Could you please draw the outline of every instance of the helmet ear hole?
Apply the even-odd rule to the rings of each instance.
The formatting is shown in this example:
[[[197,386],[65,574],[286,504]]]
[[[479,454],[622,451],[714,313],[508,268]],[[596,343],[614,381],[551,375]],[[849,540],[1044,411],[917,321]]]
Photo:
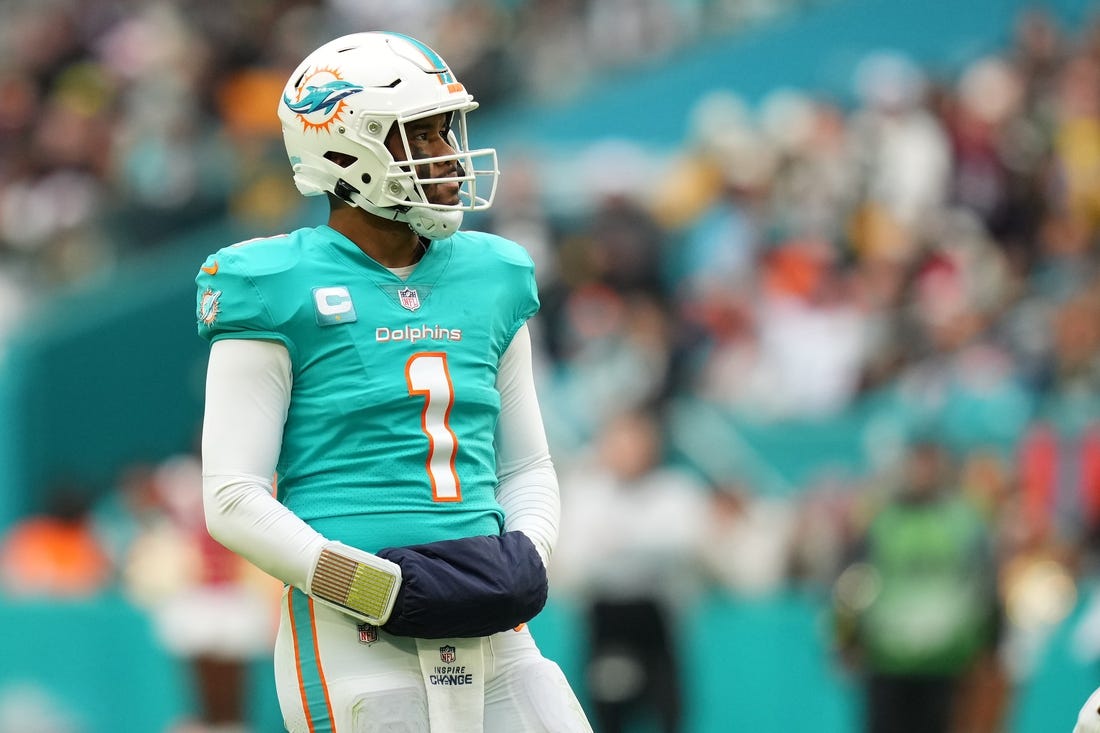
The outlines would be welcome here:
[[[336,164],[342,168],[347,168],[356,162],[358,158],[348,154],[336,151],[328,151],[322,156],[326,159]]]
[[[361,181],[365,184],[369,185],[373,179],[369,173],[364,173],[361,177]]]

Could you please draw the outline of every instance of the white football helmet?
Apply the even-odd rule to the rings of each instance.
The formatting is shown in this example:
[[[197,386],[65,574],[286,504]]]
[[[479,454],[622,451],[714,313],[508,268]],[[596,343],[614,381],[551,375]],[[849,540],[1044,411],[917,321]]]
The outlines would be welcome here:
[[[479,106],[434,50],[409,36],[387,32],[363,32],[336,38],[311,53],[290,76],[277,109],[297,189],[306,196],[328,193],[376,215],[405,222],[420,235],[433,239],[447,238],[459,228],[465,211],[481,211],[491,206],[499,173],[495,149],[469,150],[465,115]],[[450,114],[449,141],[454,154],[418,159],[415,166],[395,160],[385,145],[388,133],[396,123],[408,161],[413,159],[404,123],[441,113]],[[459,203],[451,205],[429,202],[424,185],[458,182],[461,186]],[[428,170],[425,164],[455,162],[454,173],[444,178],[420,178],[416,169]]]

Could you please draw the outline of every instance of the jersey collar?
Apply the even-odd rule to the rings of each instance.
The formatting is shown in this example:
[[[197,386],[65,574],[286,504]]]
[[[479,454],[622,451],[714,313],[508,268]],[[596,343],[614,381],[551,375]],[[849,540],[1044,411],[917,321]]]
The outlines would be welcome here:
[[[453,237],[445,239],[432,241],[411,274],[404,280],[379,263],[360,249],[355,243],[339,232],[327,225],[322,225],[317,228],[324,238],[341,256],[347,260],[352,269],[359,270],[365,267],[377,276],[399,282],[433,284],[448,264],[453,253]]]

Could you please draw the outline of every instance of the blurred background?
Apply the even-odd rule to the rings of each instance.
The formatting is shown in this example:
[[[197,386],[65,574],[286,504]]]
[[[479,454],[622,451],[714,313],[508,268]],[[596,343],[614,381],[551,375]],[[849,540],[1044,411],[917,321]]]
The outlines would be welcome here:
[[[889,732],[929,714],[915,731],[1067,733],[1100,672],[1100,4],[1077,0],[402,0],[0,0],[0,733],[282,731],[269,665],[277,588],[215,545],[203,531],[197,449],[207,347],[195,334],[193,275],[207,254],[229,243],[323,221],[325,203],[300,198],[292,185],[273,108],[289,70],[319,43],[352,30],[385,29],[413,34],[438,50],[483,106],[471,119],[473,144],[498,147],[503,173],[495,208],[466,223],[520,241],[535,259],[543,306],[534,323],[538,383],[565,506],[549,606],[532,624],[543,650],[566,670],[599,732]]]

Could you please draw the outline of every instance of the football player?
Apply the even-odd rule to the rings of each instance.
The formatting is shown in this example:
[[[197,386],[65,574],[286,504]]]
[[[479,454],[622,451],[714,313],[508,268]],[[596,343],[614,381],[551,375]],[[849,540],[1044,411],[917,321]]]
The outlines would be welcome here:
[[[539,308],[531,259],[517,243],[459,229],[464,213],[490,207],[498,178],[495,150],[469,148],[465,118],[477,105],[437,53],[415,38],[371,31],[338,38],[313,51],[290,76],[277,107],[295,183],[304,196],[327,195],[331,206],[328,224],[227,246],[209,257],[198,272],[198,333],[210,342],[203,438],[204,502],[209,531],[216,539],[286,584],[275,651],[276,686],[285,724],[291,733],[591,731],[559,666],[542,656],[525,624],[547,600],[547,567],[558,533],[559,495],[533,384],[531,346],[526,322]]]

